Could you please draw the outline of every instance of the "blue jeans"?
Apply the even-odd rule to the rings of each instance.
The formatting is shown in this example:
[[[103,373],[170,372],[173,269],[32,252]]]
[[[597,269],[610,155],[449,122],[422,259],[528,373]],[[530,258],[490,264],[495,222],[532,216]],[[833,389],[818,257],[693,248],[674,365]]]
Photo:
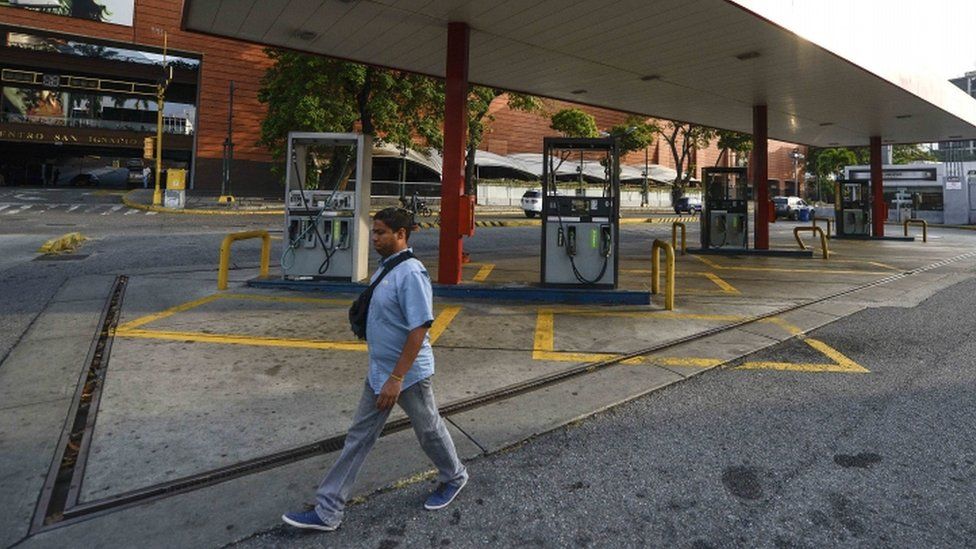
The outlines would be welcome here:
[[[321,483],[316,494],[316,512],[327,525],[337,525],[342,521],[344,507],[363,462],[381,433],[391,410],[380,410],[376,408],[377,396],[366,382],[353,423],[348,432],[340,455]],[[468,478],[466,469],[458,458],[453,441],[438,411],[434,397],[430,378],[426,378],[402,391],[397,402],[409,417],[421,447],[438,470],[438,482],[457,485]]]

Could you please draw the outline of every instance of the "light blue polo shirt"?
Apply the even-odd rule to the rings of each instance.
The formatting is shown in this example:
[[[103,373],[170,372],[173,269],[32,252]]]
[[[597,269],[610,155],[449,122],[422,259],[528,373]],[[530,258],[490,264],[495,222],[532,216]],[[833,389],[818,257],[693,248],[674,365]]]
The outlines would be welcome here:
[[[393,268],[375,288],[370,303],[367,320],[367,340],[369,360],[368,382],[375,393],[379,393],[393,371],[404,347],[408,333],[414,329],[433,322],[432,289],[429,275],[422,263],[416,257],[405,261]],[[413,365],[404,377],[402,385],[404,389],[434,374],[434,360],[428,334],[425,338]],[[403,251],[381,260],[380,266],[371,278],[371,283],[378,277],[385,263]]]

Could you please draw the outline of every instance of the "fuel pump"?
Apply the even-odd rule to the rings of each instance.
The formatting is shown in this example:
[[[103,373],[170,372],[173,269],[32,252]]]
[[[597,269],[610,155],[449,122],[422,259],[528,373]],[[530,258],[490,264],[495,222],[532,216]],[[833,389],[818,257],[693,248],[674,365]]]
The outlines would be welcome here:
[[[619,146],[615,138],[544,138],[543,155],[543,185],[541,282],[545,286],[611,289],[616,288],[618,283],[619,185]],[[601,188],[597,193],[586,192],[563,195],[557,189],[556,174],[563,162],[580,162],[580,177],[582,177],[584,163],[602,167],[603,177],[597,178]],[[601,170],[589,169],[587,173],[592,174]]]
[[[368,276],[369,212],[371,177],[371,138],[360,134],[346,133],[313,133],[291,132],[288,137],[285,200],[285,237],[281,262],[284,278],[295,280],[331,280],[358,281]]]
[[[748,249],[748,203],[749,197],[748,172],[747,168],[737,167],[712,167],[703,169],[703,188],[705,197],[700,218],[701,249]]]
[[[866,237],[871,235],[871,203],[869,189],[869,182],[865,180],[838,180],[835,185],[835,214],[836,236],[841,237],[847,236],[856,237]]]

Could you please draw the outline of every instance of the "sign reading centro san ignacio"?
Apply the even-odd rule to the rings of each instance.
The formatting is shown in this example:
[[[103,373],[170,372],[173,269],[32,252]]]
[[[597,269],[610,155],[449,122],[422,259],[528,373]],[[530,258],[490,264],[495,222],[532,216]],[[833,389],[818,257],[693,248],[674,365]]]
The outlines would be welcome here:
[[[131,148],[142,149],[145,134],[133,132],[116,132],[85,128],[48,127],[32,125],[27,129],[23,125],[4,124],[0,126],[0,140],[54,144]],[[165,147],[173,149],[188,149],[192,147],[192,136],[166,134],[164,138]]]

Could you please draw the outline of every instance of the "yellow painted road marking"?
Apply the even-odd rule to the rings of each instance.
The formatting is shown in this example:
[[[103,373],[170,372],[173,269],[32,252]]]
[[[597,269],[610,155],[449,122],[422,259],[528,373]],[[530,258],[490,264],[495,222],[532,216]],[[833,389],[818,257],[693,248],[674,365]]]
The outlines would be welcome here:
[[[538,360],[537,356],[541,353],[553,352],[554,348],[554,314],[550,311],[538,310],[536,322],[536,327],[534,335],[533,352],[533,358]]]
[[[897,269],[899,268],[883,263],[870,261],[867,263],[877,266],[897,271],[901,271],[901,269]]]
[[[726,361],[720,359],[710,358],[682,357],[650,357],[648,361],[667,366],[704,367],[713,367],[721,364]]]
[[[116,331],[116,337],[121,337],[178,341],[257,346],[297,348],[325,350],[334,350],[363,352],[367,350],[365,342],[353,341],[337,341],[309,340],[293,338],[275,338],[259,336],[243,336],[228,334],[208,334],[204,333],[150,330],[139,330],[127,329]]]
[[[429,335],[431,346],[435,343],[462,309],[458,306],[447,306],[437,316],[430,329]]]
[[[823,342],[812,338],[804,338],[805,343],[832,359],[836,364],[844,369],[844,371],[866,373],[870,371],[868,370],[835,349]]]
[[[762,267],[723,266],[700,255],[693,255],[698,259],[707,265],[715,269],[733,271],[762,272],[799,273],[841,274],[868,275],[888,275],[892,273],[886,271],[868,271],[846,270],[818,269],[790,269],[784,268]]]
[[[816,372],[861,373],[871,372],[825,343],[817,339],[805,337],[798,327],[778,317],[772,317],[765,320],[779,326],[811,347],[835,362],[831,363],[792,363],[763,361],[745,362],[736,369],[769,369],[785,371]]]
[[[481,282],[485,281],[495,267],[495,264],[484,264],[473,278],[473,280],[477,282]]]
[[[706,277],[723,290],[723,292],[731,294],[740,294],[740,292],[734,287],[714,273],[707,272],[703,275]]]
[[[137,328],[146,324],[169,317],[175,314],[195,308],[218,299],[237,299],[291,303],[306,303],[349,305],[352,299],[319,298],[301,297],[269,296],[253,294],[240,294],[230,293],[228,294],[214,294],[167,309],[161,312],[144,316],[118,326],[117,330],[127,330]]]
[[[121,331],[130,330],[144,325],[202,305],[218,299],[220,296],[216,294],[208,296],[172,307],[161,312],[144,316],[118,326],[116,330],[117,333]]]
[[[260,301],[290,303],[304,303],[323,304],[350,305],[353,300],[351,297],[347,299],[302,297],[261,295],[257,294],[247,294],[229,293],[227,294],[217,294],[217,297],[224,299],[238,299]]]

